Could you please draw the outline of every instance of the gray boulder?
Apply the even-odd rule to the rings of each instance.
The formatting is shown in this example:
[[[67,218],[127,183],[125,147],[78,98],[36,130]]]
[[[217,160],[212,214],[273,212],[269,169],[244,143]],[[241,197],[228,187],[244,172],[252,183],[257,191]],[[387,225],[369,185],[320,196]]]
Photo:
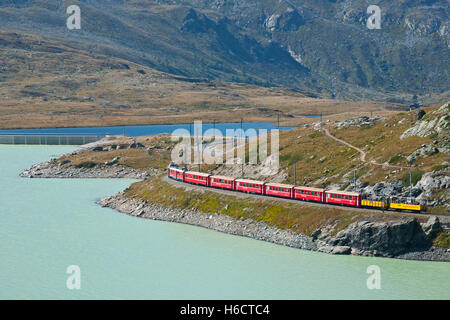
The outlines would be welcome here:
[[[415,114],[414,117],[414,121],[418,121],[422,119],[425,115],[426,113],[423,109],[419,109]]]
[[[403,221],[393,222],[357,222],[352,224],[344,230],[340,231],[336,236],[327,240],[328,245],[339,246],[349,247],[365,251],[369,251],[376,255],[387,256],[394,256],[413,249],[422,249],[430,246],[425,233],[416,219],[408,219]]]
[[[413,164],[415,161],[417,157],[425,157],[433,155],[439,153],[439,149],[437,147],[430,145],[422,145],[418,150],[414,151],[411,155],[406,158],[409,164]]]
[[[431,216],[426,223],[422,224],[422,228],[424,231],[428,239],[434,239],[439,233],[443,231],[443,229],[439,220],[437,216]]]

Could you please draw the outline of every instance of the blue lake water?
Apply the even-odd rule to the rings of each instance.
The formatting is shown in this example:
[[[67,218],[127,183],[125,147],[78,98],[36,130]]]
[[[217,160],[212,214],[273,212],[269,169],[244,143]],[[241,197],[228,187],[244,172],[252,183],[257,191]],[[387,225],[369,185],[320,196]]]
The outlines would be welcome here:
[[[125,134],[133,137],[147,135],[151,135],[165,133],[171,133],[177,129],[184,129],[194,135],[194,124],[169,124],[167,125],[154,125],[132,126],[89,127],[75,128],[58,128],[36,129],[26,129],[4,130],[0,130],[0,135],[5,134],[54,135],[114,135]],[[205,131],[214,128],[220,130],[224,136],[227,129],[234,130],[242,128],[240,123],[216,123],[215,125],[211,123],[204,123],[202,126],[202,133],[205,133]],[[242,129],[246,131],[253,128],[257,133],[259,128],[269,130],[278,128],[273,123],[269,122],[243,122]],[[289,130],[295,127],[280,127],[280,130]],[[251,131],[247,131],[249,132],[248,136],[252,136]]]
[[[364,257],[335,256],[289,248],[251,239],[228,235],[192,226],[134,218],[95,205],[96,199],[117,193],[134,181],[105,179],[87,180],[27,179],[19,178],[18,174],[31,165],[46,160],[55,155],[73,150],[70,146],[0,146],[0,299],[257,299],[450,299],[450,263],[423,262]],[[81,290],[66,289],[66,270],[69,265],[78,265],[81,270]],[[367,290],[366,281],[369,276],[366,272],[369,265],[378,265],[381,271],[381,290]]]

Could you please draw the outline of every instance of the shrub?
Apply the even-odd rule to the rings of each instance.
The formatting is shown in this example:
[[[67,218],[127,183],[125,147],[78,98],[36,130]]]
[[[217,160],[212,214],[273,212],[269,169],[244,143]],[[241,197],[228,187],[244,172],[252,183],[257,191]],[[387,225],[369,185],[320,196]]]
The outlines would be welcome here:
[[[433,166],[432,169],[434,171],[439,171],[447,167],[447,165],[435,165],[437,166]]]
[[[420,181],[424,172],[419,170],[414,170],[416,171],[411,172],[411,176],[412,184],[413,186],[417,184],[418,181]],[[403,184],[405,185],[409,185],[410,183],[410,175],[409,173],[405,173],[402,178]]]
[[[320,132],[316,132],[312,133],[308,136],[313,139],[316,138],[321,137],[324,135]]]
[[[88,162],[83,162],[74,166],[77,168],[92,168],[96,166],[97,164],[93,162],[87,161]]]
[[[389,164],[395,164],[399,162],[403,157],[400,155],[394,155],[396,156],[392,156],[389,161]]]
[[[434,245],[437,247],[445,248],[449,249],[450,247],[450,235],[446,234],[445,232],[441,232],[436,238],[434,241]]]
[[[431,135],[428,137],[432,140],[436,139],[437,138],[439,134],[437,133],[435,133]]]

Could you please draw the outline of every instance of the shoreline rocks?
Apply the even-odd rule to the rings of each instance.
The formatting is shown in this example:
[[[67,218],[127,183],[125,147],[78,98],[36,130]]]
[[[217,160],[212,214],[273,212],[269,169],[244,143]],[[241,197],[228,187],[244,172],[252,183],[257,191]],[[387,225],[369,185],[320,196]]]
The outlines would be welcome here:
[[[421,226],[416,219],[403,219],[391,222],[360,222],[354,223],[340,232],[334,237],[329,237],[325,231],[323,236],[317,237],[320,232],[315,232],[316,236],[312,237],[286,230],[282,230],[254,220],[238,220],[226,215],[206,213],[194,210],[171,208],[148,202],[142,199],[127,198],[124,193],[119,193],[113,196],[100,199],[97,203],[102,206],[136,217],[161,221],[174,222],[202,227],[225,233],[269,242],[295,248],[339,255],[375,256],[380,257],[405,259],[409,260],[450,261],[450,254],[446,249],[434,247],[427,240],[427,236]],[[434,229],[438,229],[437,222],[434,220],[424,225],[428,230],[432,224]]]
[[[281,230],[277,228],[269,226],[262,222],[257,222],[249,219],[245,220],[237,220],[227,215],[206,213],[195,210],[179,209],[166,207],[153,203],[149,203],[141,199],[127,198],[122,192],[113,196],[101,199],[97,203],[103,207],[107,207],[128,215],[143,218],[170,222],[174,222],[202,227],[234,235],[248,237],[253,239],[266,241],[290,247],[308,250],[317,250],[316,244],[308,237],[304,235],[285,230]]]
[[[114,164],[97,165],[91,168],[80,167],[80,168],[73,166],[63,166],[59,164],[54,160],[51,160],[46,162],[34,165],[20,174],[20,177],[29,178],[70,178],[74,179],[79,178],[117,178],[140,179],[150,178],[151,174],[147,172],[124,166],[113,163]]]

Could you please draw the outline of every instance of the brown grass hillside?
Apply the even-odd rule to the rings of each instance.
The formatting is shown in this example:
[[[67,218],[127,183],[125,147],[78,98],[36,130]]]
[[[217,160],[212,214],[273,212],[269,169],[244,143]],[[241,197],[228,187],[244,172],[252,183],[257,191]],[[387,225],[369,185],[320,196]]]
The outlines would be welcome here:
[[[279,114],[282,123],[291,125],[311,121],[304,115],[330,115],[346,113],[352,114],[362,112],[382,112],[405,106],[395,104],[368,102],[350,102],[335,100],[310,98],[299,92],[278,88],[269,88],[230,83],[208,82],[171,75],[127,61],[95,54],[29,34],[1,31],[0,39],[0,129],[17,128],[95,126],[173,123],[184,123],[198,119],[208,122],[245,121],[276,121]]]

